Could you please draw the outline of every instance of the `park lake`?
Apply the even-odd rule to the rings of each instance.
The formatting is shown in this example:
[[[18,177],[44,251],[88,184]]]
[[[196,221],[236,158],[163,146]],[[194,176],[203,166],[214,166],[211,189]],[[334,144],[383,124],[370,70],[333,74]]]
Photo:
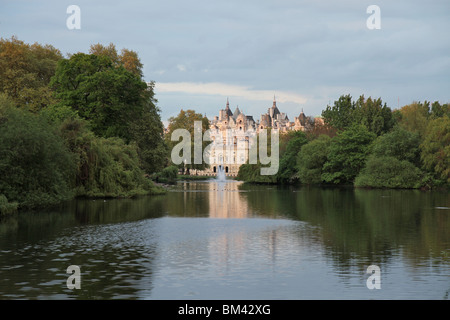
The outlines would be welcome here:
[[[204,181],[180,181],[164,195],[146,196],[130,199],[75,199],[54,208],[36,212],[20,212],[0,220],[0,299],[298,299],[449,299],[450,286],[450,199],[448,191],[434,191],[313,187],[264,185],[250,185],[234,180],[220,181],[212,178]],[[74,265],[80,268],[80,289],[69,289],[67,268]],[[379,266],[380,289],[370,288],[368,266]]]

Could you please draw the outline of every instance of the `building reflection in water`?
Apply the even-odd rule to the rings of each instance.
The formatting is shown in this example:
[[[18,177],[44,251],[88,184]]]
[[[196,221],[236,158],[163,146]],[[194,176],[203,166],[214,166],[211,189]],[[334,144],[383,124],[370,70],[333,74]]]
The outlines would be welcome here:
[[[290,221],[286,220],[260,219],[252,212],[248,202],[247,191],[239,189],[241,182],[228,180],[227,182],[209,181],[209,217],[231,219],[219,227],[214,235],[210,237],[208,246],[211,262],[215,267],[216,275],[221,276],[229,275],[230,270],[243,265],[257,261],[258,269],[269,271],[274,269],[278,259],[283,266],[290,259],[284,259],[284,250],[279,250],[280,246],[279,241],[283,243],[281,247],[288,248],[291,253],[299,250],[299,242],[296,238],[294,230],[290,228],[294,224]]]
[[[238,187],[242,182],[230,181],[223,182],[217,181],[212,181],[208,183],[209,193],[209,218],[247,218],[249,214],[248,209],[248,204],[246,200],[242,195],[242,192]]]

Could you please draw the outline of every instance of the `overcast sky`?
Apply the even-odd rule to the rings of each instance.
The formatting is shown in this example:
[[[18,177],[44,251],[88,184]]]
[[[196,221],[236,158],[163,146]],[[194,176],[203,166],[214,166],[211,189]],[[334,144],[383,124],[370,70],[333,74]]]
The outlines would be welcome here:
[[[255,116],[255,120],[271,106],[275,94],[280,112],[286,112],[291,120],[303,110],[308,115],[320,115],[323,109],[344,94],[351,94],[355,100],[361,95],[379,97],[393,109],[415,101],[450,102],[450,1],[372,1],[254,0],[225,1],[137,0],[110,1],[94,0],[0,0],[0,37],[9,38],[14,35],[28,43],[51,44],[63,53],[88,52],[91,43],[115,44],[118,50],[125,48],[137,51],[144,66],[145,81],[156,81],[156,96],[163,121],[179,113],[179,109],[193,109],[212,118],[225,106],[228,96],[233,112],[237,105],[246,114]],[[81,10],[81,29],[68,29],[65,23],[70,14],[66,13],[68,5],[77,5]],[[372,14],[366,12],[368,5],[379,5],[382,29],[369,29],[365,23]]]

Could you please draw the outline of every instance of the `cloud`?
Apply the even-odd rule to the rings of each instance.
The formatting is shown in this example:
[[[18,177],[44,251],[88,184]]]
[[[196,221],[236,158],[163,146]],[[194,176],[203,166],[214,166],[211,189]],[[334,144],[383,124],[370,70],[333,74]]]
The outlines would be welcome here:
[[[227,97],[238,97],[246,100],[261,101],[266,101],[271,99],[275,94],[277,102],[291,102],[301,104],[307,103],[307,98],[300,94],[292,92],[286,91],[256,90],[246,86],[233,85],[215,82],[207,83],[183,82],[172,82],[166,83],[157,82],[155,86],[155,91],[161,93],[173,92],[202,95],[217,95]]]
[[[179,64],[178,63],[177,68],[180,72],[185,72],[186,71],[186,67],[183,65]]]

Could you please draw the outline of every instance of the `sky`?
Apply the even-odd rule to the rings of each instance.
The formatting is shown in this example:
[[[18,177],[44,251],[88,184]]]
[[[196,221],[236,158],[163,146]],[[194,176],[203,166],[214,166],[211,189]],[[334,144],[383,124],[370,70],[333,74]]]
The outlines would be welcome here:
[[[227,97],[233,112],[237,106],[245,115],[253,115],[256,121],[270,107],[275,96],[279,110],[286,113],[291,121],[303,110],[306,115],[317,116],[342,95],[350,94],[355,100],[360,96],[380,98],[392,109],[417,101],[431,101],[450,102],[450,0],[377,1],[351,0],[346,1],[280,0],[229,0],[225,1],[207,0],[137,0],[115,1],[91,0],[0,0],[0,38],[15,37],[28,43],[51,44],[65,54],[89,51],[90,45],[98,43],[106,45],[113,43],[120,52],[123,47],[137,52],[143,64],[144,80],[155,82],[155,92],[163,121],[178,114],[181,109],[192,109],[211,118],[219,114],[219,110],[225,108]],[[73,15],[66,10],[71,4],[80,7],[80,29],[69,29],[66,22]],[[366,10],[372,5],[379,6],[379,19],[373,20],[375,12]],[[368,22],[379,22],[379,29],[368,29]]]

